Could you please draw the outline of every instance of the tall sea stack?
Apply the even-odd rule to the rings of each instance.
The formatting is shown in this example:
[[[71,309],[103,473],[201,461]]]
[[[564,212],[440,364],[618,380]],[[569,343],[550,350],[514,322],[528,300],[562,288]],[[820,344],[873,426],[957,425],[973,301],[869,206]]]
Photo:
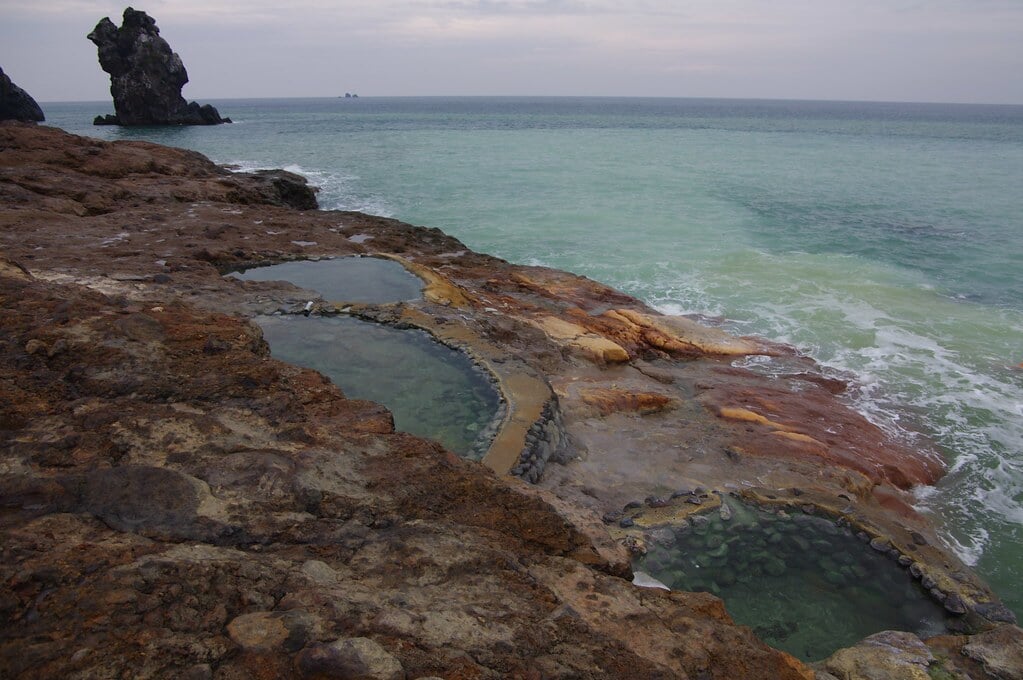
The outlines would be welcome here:
[[[15,120],[27,122],[44,121],[44,114],[35,100],[21,88],[14,84],[0,67],[0,120]]]
[[[182,88],[188,81],[188,75],[179,55],[173,52],[168,43],[160,36],[155,20],[144,12],[129,7],[124,11],[122,27],[118,28],[108,17],[103,18],[87,38],[97,45],[100,65],[111,77],[111,89],[116,115],[96,116],[95,124],[134,126],[143,125],[209,125],[231,122],[210,105],[201,106],[195,102],[187,102],[181,95]]]

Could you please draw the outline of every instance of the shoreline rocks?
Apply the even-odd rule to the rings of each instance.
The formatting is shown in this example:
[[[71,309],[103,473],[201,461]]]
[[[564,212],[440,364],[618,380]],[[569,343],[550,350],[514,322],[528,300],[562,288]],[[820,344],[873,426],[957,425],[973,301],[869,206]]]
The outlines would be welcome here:
[[[12,120],[24,122],[40,122],[45,120],[43,112],[36,101],[24,90],[13,83],[7,74],[0,67],[0,120]]]
[[[519,266],[471,250],[443,232],[356,213],[292,209],[251,175],[227,173],[198,154],[141,142],[106,143],[35,125],[0,123],[0,367],[0,584],[0,675],[9,676],[285,677],[343,667],[350,651],[410,677],[689,678],[810,678],[811,669],[733,624],[720,600],[708,594],[642,589],[632,585],[628,552],[600,516],[637,498],[647,514],[718,508],[719,496],[701,491],[759,484],[774,499],[796,488],[800,505],[847,508],[901,545],[926,540],[913,556],[937,582],[936,564],[960,568],[922,516],[888,510],[915,452],[889,447],[829,392],[807,389],[808,362],[791,359],[802,392],[789,390],[786,375],[766,380],[702,350],[640,301],[569,272]],[[274,360],[252,318],[268,309],[304,307],[309,298],[291,285],[223,279],[221,272],[250,263],[367,254],[391,255],[432,282],[424,300],[359,310],[378,320],[424,328],[486,361],[509,399],[498,443],[510,453],[504,467],[466,462],[427,440],[394,431],[389,413],[377,404],[350,399],[319,374]],[[535,485],[510,477],[530,434],[556,445]],[[831,449],[868,452],[885,469],[858,471]],[[627,360],[615,363],[579,344],[579,337],[616,345]],[[541,320],[563,318],[579,331],[559,335]],[[740,408],[763,419],[723,418]],[[811,400],[819,419],[800,419]]]

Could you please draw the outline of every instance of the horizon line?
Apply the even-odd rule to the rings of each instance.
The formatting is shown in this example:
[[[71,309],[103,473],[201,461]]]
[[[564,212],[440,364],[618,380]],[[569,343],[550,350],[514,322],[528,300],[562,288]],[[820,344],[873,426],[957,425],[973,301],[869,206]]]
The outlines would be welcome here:
[[[353,92],[350,98],[344,95],[299,95],[281,96],[187,97],[189,101],[255,101],[319,99],[325,100],[348,99],[621,99],[631,99],[692,100],[786,102],[851,104],[901,104],[967,106],[1023,107],[1023,102],[940,101],[863,99],[821,99],[798,97],[761,97],[673,95],[589,95],[567,94],[563,95],[537,94],[454,94],[402,95],[388,94],[360,95]],[[112,100],[108,99],[86,100],[36,100],[40,104],[95,104],[112,106]]]

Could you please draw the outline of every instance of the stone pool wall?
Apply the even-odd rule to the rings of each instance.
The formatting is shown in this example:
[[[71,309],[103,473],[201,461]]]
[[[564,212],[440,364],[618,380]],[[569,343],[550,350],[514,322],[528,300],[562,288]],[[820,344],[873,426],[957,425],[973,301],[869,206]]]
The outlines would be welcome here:
[[[525,445],[519,457],[518,463],[512,468],[511,473],[531,483],[537,483],[541,478],[548,462],[552,460],[560,461],[567,451],[567,436],[564,429],[563,418],[556,397],[549,400],[544,406],[540,416],[528,430],[525,440]]]

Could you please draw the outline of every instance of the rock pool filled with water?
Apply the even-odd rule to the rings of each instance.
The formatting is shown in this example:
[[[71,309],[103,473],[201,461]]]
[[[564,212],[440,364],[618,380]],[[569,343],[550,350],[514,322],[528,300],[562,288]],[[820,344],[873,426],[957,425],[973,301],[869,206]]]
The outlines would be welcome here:
[[[385,405],[393,414],[396,429],[438,441],[463,457],[479,460],[484,456],[498,427],[503,406],[490,374],[462,353],[435,341],[424,330],[400,329],[347,317],[329,317],[280,315],[256,318],[275,358],[317,370],[331,379],[350,398],[371,400]]]
[[[883,630],[907,630],[923,637],[945,632],[945,612],[892,557],[874,550],[850,529],[824,517],[804,514],[797,510],[772,513],[725,498],[722,512],[700,515],[672,527],[662,527],[649,531],[649,551],[635,562],[635,569],[650,575],[672,589],[710,592],[721,597],[736,623],[750,626],[766,643],[809,661],[824,659],[839,648],[852,645],[867,636]]]
[[[287,281],[297,286],[318,292],[326,299],[334,301],[375,304],[415,300],[422,296],[423,282],[396,262],[384,259],[368,257],[345,257],[315,261],[302,260],[252,268],[229,274],[235,278],[252,281]]]

